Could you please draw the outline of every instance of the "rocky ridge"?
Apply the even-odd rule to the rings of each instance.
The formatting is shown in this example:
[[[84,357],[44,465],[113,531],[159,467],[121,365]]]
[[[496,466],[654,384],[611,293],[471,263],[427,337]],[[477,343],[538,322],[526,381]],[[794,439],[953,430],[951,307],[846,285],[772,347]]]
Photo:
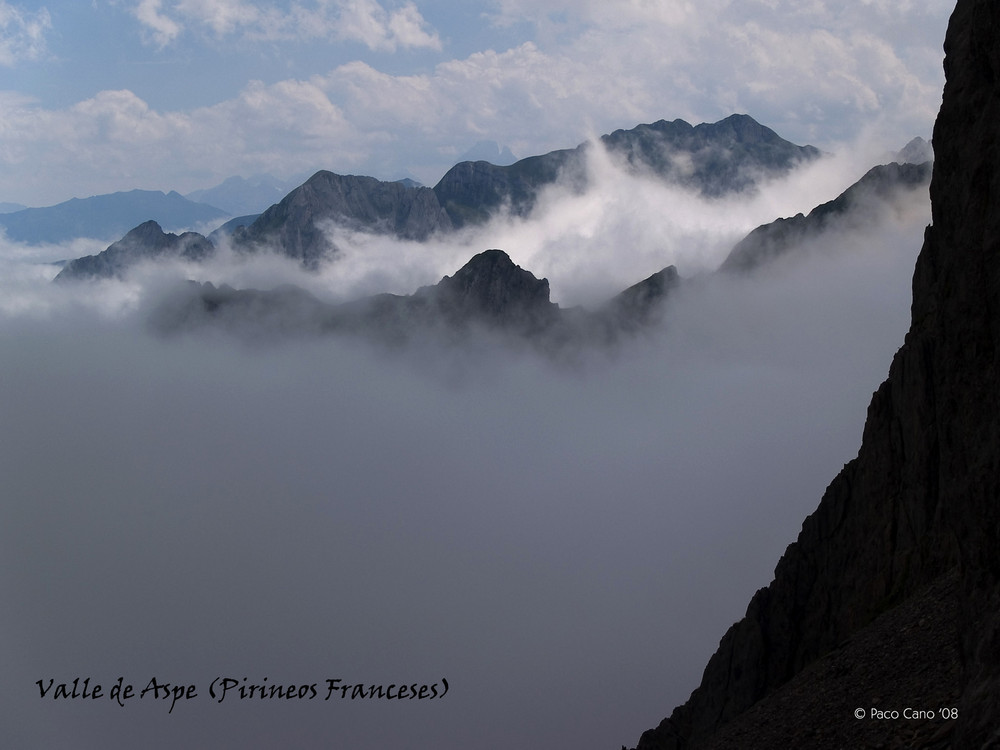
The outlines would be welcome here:
[[[290,335],[347,334],[390,344],[399,344],[430,335],[444,335],[447,340],[464,341],[482,332],[504,336],[551,352],[597,340],[610,343],[633,332],[653,316],[677,282],[676,268],[670,267],[613,298],[604,308],[591,312],[576,308],[565,311],[550,301],[549,283],[514,264],[505,252],[494,248],[478,254],[452,275],[443,277],[437,284],[420,288],[410,295],[380,294],[341,304],[326,303],[300,288],[288,286],[265,291],[191,282],[161,302],[150,318],[154,328],[161,332],[175,332],[207,325],[220,325],[238,334],[255,338],[282,338]]]
[[[905,192],[928,188],[932,167],[931,161],[919,164],[909,163],[893,163],[874,167],[838,197],[813,209],[808,215],[798,214],[794,217],[780,219],[757,228],[735,246],[720,267],[721,272],[748,272],[773,261],[833,228],[857,227],[876,222],[880,214],[899,202]]]
[[[859,455],[844,467],[777,565],[774,580],[751,599],[745,618],[729,628],[690,700],[639,739],[638,750],[709,748],[722,732],[824,655],[832,653],[874,621],[957,569],[957,607],[940,602],[957,620],[959,684],[958,714],[946,743],[961,748],[1000,747],[996,710],[1000,696],[1000,464],[1000,129],[1000,6],[990,0],[958,0],[945,40],[946,87],[934,131],[935,160],[931,184],[932,218],[914,272],[911,329],[870,405]],[[803,727],[819,725],[831,711],[854,711],[850,704],[772,713],[790,735]],[[842,747],[837,739],[817,737],[809,747]],[[893,677],[885,672],[875,678],[888,687]]]

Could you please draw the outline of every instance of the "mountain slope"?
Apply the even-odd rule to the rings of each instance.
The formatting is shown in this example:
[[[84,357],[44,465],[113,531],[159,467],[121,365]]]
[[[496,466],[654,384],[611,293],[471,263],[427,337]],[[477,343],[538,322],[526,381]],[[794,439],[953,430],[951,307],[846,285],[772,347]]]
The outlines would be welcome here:
[[[327,222],[341,224],[353,229],[390,234],[406,239],[425,240],[434,233],[451,229],[451,222],[439,205],[431,189],[423,187],[412,188],[398,182],[386,182],[363,176],[345,176],[321,170],[256,219],[250,226],[237,229],[233,235],[234,244],[247,249],[270,246],[310,267],[315,267],[320,260],[335,253],[336,249],[331,243],[323,225]]]
[[[958,605],[953,611],[958,624],[962,679],[958,716],[953,725],[955,747],[997,747],[1000,743],[995,711],[1000,694],[1000,496],[1000,194],[1000,6],[990,0],[959,0],[946,37],[946,87],[934,134],[935,158],[931,188],[933,224],[927,229],[914,274],[911,328],[884,381],[872,398],[859,455],[844,467],[777,565],[774,580],[752,598],[745,617],[726,633],[689,701],[640,738],[637,749],[711,747],[716,733],[821,657],[833,651],[877,618],[958,567]],[[882,694],[852,696],[848,705],[824,705],[813,716],[788,705],[776,718],[787,729],[817,727],[835,711],[847,716]],[[816,737],[811,747],[840,747],[838,740]],[[884,672],[875,683],[889,689],[892,678]]]
[[[154,220],[169,231],[175,231],[226,218],[228,214],[212,206],[193,202],[172,191],[166,194],[158,191],[134,190],[80,199],[75,198],[51,207],[26,209],[12,213],[0,215],[0,223],[10,240],[33,244],[62,242],[82,237],[110,240],[123,235],[145,221]]]
[[[757,228],[735,246],[720,267],[723,272],[747,272],[773,261],[837,225],[840,229],[873,223],[907,191],[927,188],[931,173],[931,162],[920,164],[892,164],[876,166],[834,200],[818,206],[807,215],[799,214],[790,218],[780,219]]]

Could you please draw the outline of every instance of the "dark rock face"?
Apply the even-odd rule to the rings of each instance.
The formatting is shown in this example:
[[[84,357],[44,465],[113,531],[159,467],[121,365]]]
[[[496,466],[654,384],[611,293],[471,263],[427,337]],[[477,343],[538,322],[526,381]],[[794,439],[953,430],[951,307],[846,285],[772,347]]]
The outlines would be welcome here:
[[[934,136],[936,158],[931,185],[932,217],[914,273],[911,329],[871,403],[859,453],[830,484],[817,510],[805,520],[800,536],[779,561],[773,583],[753,596],[745,617],[727,632],[692,697],[656,728],[641,735],[638,749],[709,747],[714,733],[886,611],[958,566],[960,584],[958,614],[963,679],[954,747],[997,747],[1000,743],[996,714],[1000,694],[1000,334],[1000,6],[990,0],[959,0],[945,41],[947,82]],[[784,711],[782,721],[805,727],[812,719],[798,711]],[[853,711],[854,705],[822,709]]]
[[[180,235],[164,233],[159,224],[154,221],[148,221],[129,231],[123,238],[96,255],[82,257],[68,262],[56,277],[56,282],[76,279],[120,277],[128,268],[143,260],[170,258],[182,258],[194,261],[203,260],[214,252],[214,247],[202,234],[187,232]]]
[[[261,215],[249,226],[235,231],[233,238],[235,244],[249,250],[262,246],[272,246],[309,267],[315,267],[323,258],[332,256],[336,252],[322,226],[324,222],[421,241],[435,233],[452,229],[452,224],[430,188],[412,188],[398,182],[384,182],[371,177],[338,175],[327,171],[320,171]]]
[[[928,162],[922,164],[896,163],[874,167],[836,199],[818,206],[807,215],[799,214],[790,218],[780,219],[757,228],[735,246],[719,269],[724,272],[744,272],[753,270],[789,253],[809,240],[838,224],[843,228],[858,227],[877,221],[880,214],[905,192],[926,188],[930,180],[932,165]]]
[[[469,320],[485,321],[492,324],[528,330],[543,328],[553,320],[557,308],[549,299],[549,283],[514,264],[507,254],[500,250],[493,249],[478,254],[452,276],[446,276],[435,286],[417,293],[417,297],[429,297],[444,317],[454,323]]]

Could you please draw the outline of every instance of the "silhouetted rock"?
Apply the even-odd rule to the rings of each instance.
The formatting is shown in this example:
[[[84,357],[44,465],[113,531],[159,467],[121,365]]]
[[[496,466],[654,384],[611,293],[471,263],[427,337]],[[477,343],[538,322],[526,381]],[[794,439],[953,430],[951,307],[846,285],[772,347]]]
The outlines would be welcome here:
[[[745,617],[726,633],[690,700],[639,740],[638,749],[712,748],[713,736],[822,656],[833,651],[886,612],[958,568],[957,620],[962,674],[953,748],[1000,747],[996,708],[1000,703],[1000,428],[1000,44],[1000,6],[992,0],[959,0],[945,40],[947,84],[934,132],[936,158],[931,185],[932,217],[914,272],[911,328],[884,381],[872,398],[859,455],[844,467],[777,565],[773,582],[753,596]],[[880,694],[852,697],[851,704],[815,707],[810,714],[802,704],[768,714],[788,731],[829,725],[832,711],[853,722],[852,712]],[[817,733],[809,747],[842,747],[836,738]],[[888,670],[871,678],[886,687],[893,678]],[[923,697],[913,694],[914,708]]]
[[[127,269],[144,260],[171,258],[181,258],[193,261],[202,261],[214,252],[214,247],[202,234],[187,232],[180,235],[164,233],[156,221],[147,221],[128,232],[122,239],[112,244],[104,251],[96,255],[81,257],[66,263],[54,280],[61,281],[76,279],[121,277]]]

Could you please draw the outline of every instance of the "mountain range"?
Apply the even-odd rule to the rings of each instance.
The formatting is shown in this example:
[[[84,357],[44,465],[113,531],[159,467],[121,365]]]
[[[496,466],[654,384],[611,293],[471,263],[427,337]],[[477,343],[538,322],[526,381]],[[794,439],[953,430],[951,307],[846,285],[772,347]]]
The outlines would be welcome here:
[[[477,255],[453,275],[409,295],[380,294],[343,304],[325,303],[300,288],[287,287],[266,291],[190,282],[184,290],[165,300],[154,316],[154,326],[163,333],[215,324],[253,338],[346,333],[394,345],[442,331],[450,340],[465,340],[487,328],[553,356],[564,357],[583,347],[615,343],[663,320],[663,305],[673,290],[687,283],[672,265],[637,283],[593,309],[560,307],[549,300],[549,282],[515,265],[505,252],[496,248]],[[753,273],[779,259],[809,252],[809,240],[833,228],[872,226],[888,207],[898,205],[910,191],[927,188],[932,165],[892,164],[875,167],[840,196],[809,213],[760,226],[735,246],[717,274]],[[181,237],[156,238],[157,246],[175,256],[185,252]],[[97,269],[89,260],[87,268],[66,267],[66,275],[86,275]],[[335,175],[322,174],[323,179],[342,189]],[[427,188],[410,193],[413,197],[430,196]]]
[[[484,161],[461,162],[448,171],[433,189],[401,181],[388,182],[369,177],[319,171],[261,214],[232,220],[213,239],[220,242],[227,235],[235,249],[246,253],[271,248],[312,268],[337,255],[327,230],[333,225],[420,241],[485,221],[505,209],[521,217],[529,215],[541,191],[558,183],[578,192],[587,186],[586,157],[593,145],[585,143],[573,148],[522,159],[506,167]],[[611,156],[633,173],[641,173],[712,196],[755,189],[759,180],[783,175],[801,163],[820,156],[817,149],[788,142],[747,115],[733,115],[717,123],[693,126],[681,120],[663,121],[605,135],[600,140]],[[121,262],[112,273],[124,271],[128,259],[122,256]]]
[[[180,290],[162,300],[151,316],[152,327],[160,333],[172,333],[211,325],[222,327],[237,335],[254,339],[280,339],[308,335],[350,334],[391,346],[442,335],[446,341],[466,343],[485,333],[504,336],[509,342],[529,346],[554,357],[570,356],[581,347],[597,344],[610,345],[655,321],[669,292],[681,283],[673,265],[628,288],[592,311],[577,307],[565,309],[550,301],[549,282],[516,265],[503,250],[491,249],[476,255],[454,274],[409,295],[379,294],[340,304],[325,303],[299,287],[285,286],[272,290],[241,289],[191,281]]]

